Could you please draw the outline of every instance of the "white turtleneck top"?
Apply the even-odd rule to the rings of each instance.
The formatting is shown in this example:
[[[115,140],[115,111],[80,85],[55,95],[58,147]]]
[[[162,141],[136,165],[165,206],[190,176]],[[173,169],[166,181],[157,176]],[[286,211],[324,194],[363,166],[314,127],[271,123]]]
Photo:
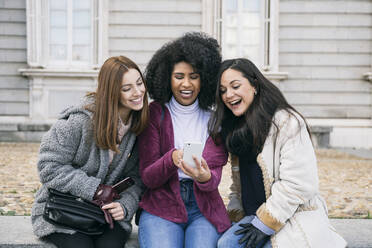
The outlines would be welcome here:
[[[209,136],[208,131],[208,123],[211,112],[200,109],[198,102],[198,98],[192,105],[184,106],[178,103],[174,97],[172,96],[171,100],[165,104],[170,112],[173,128],[175,149],[183,149],[184,143],[187,142],[198,142],[202,143],[204,149],[205,142]],[[192,178],[183,173],[181,169],[178,170],[179,179],[186,178]]]

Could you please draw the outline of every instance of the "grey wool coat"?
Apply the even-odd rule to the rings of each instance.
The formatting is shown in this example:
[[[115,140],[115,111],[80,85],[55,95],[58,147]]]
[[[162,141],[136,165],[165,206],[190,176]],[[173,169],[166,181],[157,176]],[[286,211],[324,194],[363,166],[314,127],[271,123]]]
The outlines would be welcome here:
[[[131,220],[138,207],[139,198],[143,191],[143,185],[140,179],[139,172],[139,162],[135,134],[129,131],[125,134],[119,147],[120,153],[115,155],[109,166],[109,151],[98,148],[94,140],[91,117],[93,114],[82,106],[71,107],[63,111],[57,121],[43,137],[40,148],[38,166],[39,177],[42,185],[36,194],[31,216],[33,230],[36,236],[41,237],[48,235],[54,232],[71,233],[75,232],[72,230],[59,228],[45,221],[42,216],[45,204],[48,194],[48,188],[52,188],[64,192],[68,192],[83,199],[92,200],[99,184],[103,184],[112,185],[128,176],[134,179],[135,184],[120,194],[120,199],[114,200],[121,204],[125,212],[125,218],[118,222],[126,231],[130,233],[132,228],[131,224]]]

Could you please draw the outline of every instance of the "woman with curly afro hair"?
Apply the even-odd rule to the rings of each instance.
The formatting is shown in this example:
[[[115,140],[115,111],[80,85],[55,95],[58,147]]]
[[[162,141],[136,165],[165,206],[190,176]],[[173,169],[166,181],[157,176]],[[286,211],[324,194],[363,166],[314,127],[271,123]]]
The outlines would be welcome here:
[[[222,167],[227,161],[227,153],[223,144],[216,144],[208,134],[208,123],[210,116],[210,109],[214,103],[217,80],[217,74],[221,61],[219,46],[216,40],[202,33],[189,33],[165,45],[156,52],[147,66],[145,74],[150,97],[155,100],[150,104],[150,123],[139,138],[140,172],[143,181],[147,188],[139,205],[143,210],[139,220],[139,241],[141,247],[171,247],[216,247],[219,235],[231,226],[224,204],[218,191],[218,187],[221,177]],[[202,157],[199,161],[196,157],[190,164],[183,160],[183,148],[185,142],[198,142],[203,146]]]

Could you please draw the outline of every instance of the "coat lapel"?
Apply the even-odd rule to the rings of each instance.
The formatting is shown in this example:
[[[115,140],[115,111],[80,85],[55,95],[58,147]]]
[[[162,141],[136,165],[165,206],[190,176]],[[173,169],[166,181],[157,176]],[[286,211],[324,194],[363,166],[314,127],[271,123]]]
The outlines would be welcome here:
[[[119,149],[120,153],[115,155],[109,167],[110,167],[109,174],[107,178],[105,179],[106,183],[110,185],[114,183],[119,175],[121,174],[125,174],[125,166],[131,154],[132,148],[134,145],[136,139],[136,135],[130,131],[128,131],[124,136],[119,147]]]

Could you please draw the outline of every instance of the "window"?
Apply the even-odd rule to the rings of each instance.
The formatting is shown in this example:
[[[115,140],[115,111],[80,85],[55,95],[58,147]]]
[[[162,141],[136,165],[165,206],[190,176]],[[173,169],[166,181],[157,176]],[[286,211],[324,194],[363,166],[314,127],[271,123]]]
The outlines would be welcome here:
[[[229,58],[244,57],[250,58],[254,61],[258,62],[260,60],[261,40],[261,27],[260,0],[247,1],[239,0],[224,0],[223,5],[223,33],[222,40],[224,57],[227,59]]]
[[[28,62],[31,67],[44,68],[84,68],[89,69],[96,68],[102,57],[102,39],[99,39],[98,34],[102,26],[102,0],[27,0],[27,25],[28,47]]]
[[[221,45],[223,58],[225,59],[241,57],[249,58],[263,71],[266,76],[275,81],[287,78],[287,73],[278,71],[278,35],[279,23],[278,25],[279,5],[279,0],[203,0],[203,14],[204,18],[203,25],[203,30],[211,34],[218,39]],[[214,17],[214,22],[208,23],[210,16]]]
[[[49,59],[51,64],[77,64],[84,65],[91,63],[92,51],[92,8],[90,0],[81,0],[77,1],[67,0],[50,0],[49,11]]]
[[[263,0],[223,0],[222,25],[222,38],[223,54],[226,59],[230,58],[243,57],[251,59],[253,61],[264,70],[268,69],[270,65],[270,45],[269,41],[270,37],[270,0],[261,1]]]

